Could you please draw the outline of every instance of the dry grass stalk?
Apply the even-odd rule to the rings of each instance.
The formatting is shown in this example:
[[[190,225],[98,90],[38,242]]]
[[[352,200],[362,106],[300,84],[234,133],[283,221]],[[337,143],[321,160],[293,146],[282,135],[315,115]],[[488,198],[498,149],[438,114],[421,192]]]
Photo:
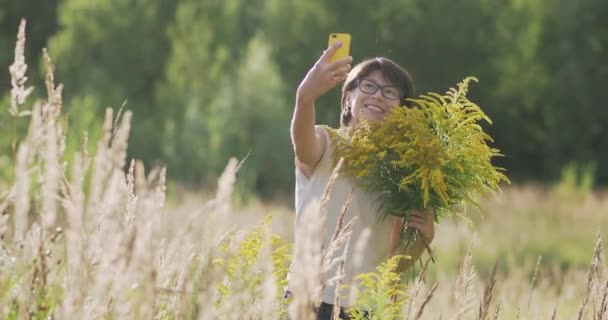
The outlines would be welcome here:
[[[34,158],[42,141],[46,141],[43,126],[43,120],[41,114],[42,107],[40,103],[36,103],[33,107],[28,134],[23,142],[19,144],[17,151],[15,165],[15,183],[13,187],[14,200],[12,199],[15,208],[13,236],[16,242],[22,241],[28,228],[28,216],[30,209],[30,188],[31,184],[30,173],[30,165]],[[15,70],[11,71],[13,89],[12,90],[12,98],[16,101],[15,106],[24,103],[18,99],[25,98],[29,93],[25,94],[22,87],[26,81],[25,74],[27,67],[24,63],[23,50],[25,43],[25,34],[21,35],[25,28],[25,20],[22,20],[20,28],[16,49],[15,63],[10,67]],[[16,108],[14,112],[19,112]]]
[[[540,264],[543,257],[539,255],[536,262],[532,278],[530,283],[528,299],[527,304],[527,312],[529,316],[530,314],[530,309],[534,291],[538,274],[540,268]]]
[[[579,320],[583,319],[585,309],[589,301],[590,296],[593,284],[593,274],[591,270],[592,269],[590,269],[587,275],[587,279],[585,283],[585,289],[586,287],[585,293],[583,297],[582,303],[579,309],[577,319]]]
[[[347,258],[348,251],[350,242],[350,236],[347,242],[346,242],[343,254],[340,260],[340,264],[336,276],[335,292],[334,293],[335,296],[333,304],[334,306],[332,313],[333,320],[340,320],[341,296],[341,289],[342,281],[344,277],[345,273],[345,265]]]
[[[499,300],[496,306],[495,311],[493,316],[493,320],[497,320],[499,316],[502,304],[502,300]]]
[[[326,274],[332,270],[336,266],[341,265],[346,257],[343,255],[335,258],[335,254],[339,251],[340,248],[344,248],[344,252],[351,238],[352,232],[352,226],[354,222],[354,217],[343,229],[340,233],[338,238],[334,241],[330,242],[330,247],[333,251],[326,250],[323,254],[323,261],[322,268],[324,274]],[[322,291],[328,285],[334,285],[337,278],[329,278],[324,282],[322,286]],[[333,248],[338,248],[334,251]]]
[[[335,257],[342,247],[344,249],[350,240],[352,232],[352,227],[356,220],[356,216],[345,225],[343,223],[346,213],[350,203],[352,192],[347,199],[347,201],[341,211],[335,231],[326,249],[324,249],[323,260],[323,272],[326,273],[330,271],[335,266],[342,263],[344,256],[340,257]],[[331,279],[326,282],[330,283]],[[323,285],[322,289],[324,289]]]
[[[46,70],[46,76],[45,83],[47,91],[47,99],[42,109],[43,115],[45,118],[51,121],[55,121],[59,119],[63,102],[62,96],[63,86],[62,84],[55,86],[54,73],[54,68],[50,57],[46,49],[43,49],[43,59],[45,64]]]
[[[84,318],[83,310],[85,293],[86,275],[88,268],[86,264],[85,249],[84,245],[85,241],[84,208],[84,203],[85,195],[83,191],[84,181],[84,172],[86,172],[88,167],[88,161],[86,153],[76,153],[72,169],[71,180],[67,186],[64,193],[63,207],[65,208],[67,225],[66,232],[66,278],[67,282],[64,302],[63,306],[65,314],[77,318]]]
[[[596,279],[603,279],[603,271],[604,261],[602,253],[603,250],[601,233],[598,229],[598,233],[596,237],[596,243],[594,248],[594,252],[591,265],[594,275]]]
[[[18,116],[27,114],[19,111],[19,106],[25,103],[26,99],[33,90],[33,87],[26,88],[27,76],[26,77],[27,69],[27,65],[25,62],[25,55],[24,57],[26,36],[25,30],[26,26],[26,20],[22,19],[19,27],[15,51],[15,59],[9,68],[9,70],[11,77],[11,102],[9,111],[12,116]]]
[[[602,251],[601,236],[598,232],[594,249],[594,253],[591,260],[591,264],[589,270],[587,274],[587,279],[585,283],[585,293],[580,307],[578,313],[577,319],[579,320],[583,319],[586,307],[592,297],[592,292],[595,286],[598,279],[602,276],[603,270],[602,266],[603,264]]]
[[[420,319],[426,306],[433,296],[434,293],[438,287],[438,283],[437,282],[433,284],[433,285],[429,291],[426,296],[415,315],[414,319]]]
[[[251,310],[258,314],[259,314],[261,319],[272,319],[275,315],[279,313],[279,307],[277,307],[278,302],[276,300],[277,296],[277,288],[275,285],[275,279],[273,275],[272,256],[272,249],[270,243],[270,236],[269,238],[270,231],[266,229],[266,230],[263,248],[257,263],[259,266],[261,276],[263,280],[261,287],[261,297],[259,303],[259,308],[256,310]],[[256,316],[252,313],[252,317]]]
[[[291,319],[301,319],[306,320],[315,318],[313,310],[318,303],[320,294],[319,290],[322,284],[322,255],[324,219],[319,203],[311,203],[302,213],[298,218],[300,221],[300,226],[295,233],[295,237],[294,258],[291,266],[289,284],[289,288],[293,295],[293,300],[289,308],[289,314]]]
[[[425,277],[425,273],[431,260],[427,259],[423,265],[421,270],[415,279],[413,285],[410,285],[409,292],[409,300],[407,312],[407,319],[413,319],[416,313],[415,310],[421,308],[417,308],[418,304],[418,299],[421,291],[424,284]],[[405,258],[409,259],[412,257],[407,257]]]
[[[15,196],[13,201],[14,207],[13,221],[14,225],[14,232],[13,236],[16,244],[24,240],[28,222],[28,215],[30,208],[29,194],[30,184],[29,167],[30,149],[28,144],[25,142],[20,144],[18,149],[15,168],[15,179],[14,192]]]
[[[321,286],[321,293],[328,286],[335,286],[335,293],[333,315],[334,319],[338,319],[340,310],[341,300],[342,283],[345,275],[345,266],[348,255],[350,242],[352,235],[352,227],[358,217],[354,217],[344,226],[344,220],[352,199],[352,190],[348,196],[341,210],[335,230],[333,235],[329,242],[328,246],[323,255],[323,266],[322,270],[323,274],[329,274],[337,264],[337,270],[335,276],[324,281]],[[336,257],[337,253],[343,248],[341,257]]]
[[[346,201],[341,209],[341,210],[336,226],[333,236],[331,237],[331,241],[335,241],[339,236],[343,228],[345,215],[348,210],[349,209],[352,198],[352,189],[351,191],[348,195]]]
[[[605,287],[603,283],[604,279],[604,274],[603,269],[604,265],[604,261],[602,253],[603,247],[601,241],[601,233],[599,229],[596,239],[596,245],[594,251],[591,266],[593,269],[594,276],[593,303],[593,310],[594,314],[598,315],[605,314]],[[605,319],[597,318],[601,320]]]
[[[213,201],[216,210],[218,215],[222,216],[229,215],[232,211],[230,198],[233,194],[234,184],[236,180],[236,174],[239,168],[238,162],[235,158],[231,158],[228,163],[223,172],[218,180],[216,195]]]
[[[9,216],[8,212],[5,212],[1,205],[0,208],[0,239],[5,239],[8,231],[10,229]],[[3,253],[0,253],[0,260],[6,259]],[[0,249],[4,249],[3,248],[3,245],[0,241]]]
[[[608,281],[606,281],[606,283],[603,287],[603,289],[601,295],[601,302],[600,306],[596,312],[594,320],[604,320],[608,318],[607,308],[608,302],[607,300],[608,296]]]
[[[340,275],[339,268],[345,263],[348,244],[351,238],[352,231],[352,227],[356,220],[356,216],[352,219],[344,226],[344,220],[350,206],[352,195],[352,189],[347,197],[346,201],[343,205],[340,212],[333,235],[327,244],[322,250],[322,272],[325,276],[332,271],[337,265],[338,269],[336,275],[322,282],[320,288],[321,294],[327,286],[336,286],[336,293],[340,290],[340,284],[344,274]],[[321,200],[321,210],[324,214],[323,223],[324,230],[326,226],[327,204],[330,198],[331,191],[339,175],[340,170],[343,164],[343,159],[340,160],[333,170]],[[343,249],[342,256],[336,256],[341,249]]]
[[[44,168],[44,180],[42,204],[41,212],[40,216],[42,220],[42,225],[45,230],[50,230],[55,224],[57,217],[57,206],[58,188],[60,179],[63,175],[63,171],[60,167],[59,159],[61,155],[59,154],[58,141],[59,138],[56,131],[57,124],[55,119],[50,117],[45,119],[45,133]]]
[[[97,144],[96,151],[93,161],[93,169],[90,186],[91,186],[88,199],[87,214],[86,221],[93,221],[97,215],[96,209],[99,205],[101,201],[103,191],[106,186],[106,180],[112,168],[112,162],[110,158],[109,151],[112,135],[112,127],[113,113],[112,109],[107,108],[105,113],[102,132],[102,136]]]
[[[407,319],[412,319],[414,318],[415,310],[418,304],[419,295],[421,290],[422,290],[423,282],[417,279],[414,283],[414,284],[410,286],[409,301],[407,315]]]
[[[131,111],[127,111],[122,114],[120,125],[116,130],[112,139],[111,144],[112,157],[114,165],[113,168],[119,169],[123,170],[126,164],[126,159],[128,144],[128,140],[130,133],[131,126],[132,112]]]
[[[332,189],[338,176],[343,160],[340,160],[333,170],[322,197],[318,204],[312,203],[299,215],[299,225],[295,235],[296,239],[294,251],[294,257],[290,273],[289,287],[294,297],[289,309],[289,316],[294,319],[314,319],[314,307],[320,305],[320,297],[325,287],[340,279],[335,277],[331,279],[324,279],[324,275],[328,272],[331,267],[341,263],[341,258],[334,259],[334,255],[338,252],[338,248],[347,243],[350,238],[353,220],[343,226],[344,216],[348,208],[349,203],[344,204],[334,235],[325,248],[324,245],[324,237],[326,226],[326,209]]]
[[[477,319],[480,320],[486,320],[489,315],[489,311],[493,296],[496,280],[497,263],[495,263],[493,268],[489,279],[484,288],[484,292],[482,300],[480,304]]]
[[[42,223],[45,228],[50,229],[54,223],[56,210],[56,204],[57,184],[60,174],[58,159],[58,141],[55,121],[44,116],[44,105],[35,104],[32,112],[19,112],[19,108],[32,91],[33,87],[25,88],[27,67],[24,56],[26,20],[22,20],[19,27],[18,38],[15,50],[15,61],[9,68],[11,76],[11,102],[10,113],[14,116],[32,115],[28,136],[24,142],[19,145],[16,157],[15,183],[14,192],[15,198],[13,202],[15,206],[14,223],[14,237],[17,242],[23,240],[27,227],[28,221],[27,217],[30,209],[29,196],[30,190],[30,164],[37,152],[43,157],[45,165],[44,187],[45,191],[42,206]],[[61,96],[61,85],[58,89],[53,91],[53,97]],[[42,141],[47,146],[46,150],[37,150]],[[61,103],[61,99],[49,98],[49,101]],[[48,74],[52,74],[52,68],[49,67]]]
[[[137,209],[137,197],[135,193],[135,167],[136,161],[133,159],[130,164],[127,176],[127,180],[128,198],[127,206],[124,213],[124,222],[126,226],[132,227],[134,222],[136,207]]]
[[[472,263],[472,250],[474,242],[471,243],[459,272],[456,282],[454,293],[457,310],[454,319],[462,319],[467,315],[474,305],[474,299],[472,287],[472,283],[475,276],[475,272]]]
[[[2,199],[2,202],[0,202],[0,215],[8,215],[8,209],[11,204],[11,202],[15,195],[15,188],[10,188],[10,189],[0,196],[0,199]]]

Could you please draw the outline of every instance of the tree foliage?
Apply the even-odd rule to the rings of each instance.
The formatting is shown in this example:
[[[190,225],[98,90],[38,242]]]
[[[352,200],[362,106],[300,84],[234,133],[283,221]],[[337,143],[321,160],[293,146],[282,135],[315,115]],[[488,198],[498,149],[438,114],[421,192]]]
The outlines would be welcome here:
[[[97,132],[104,107],[125,105],[135,113],[130,155],[149,162],[162,161],[169,164],[169,177],[195,185],[211,183],[230,156],[249,157],[243,168],[243,186],[268,195],[291,189],[293,169],[288,129],[296,89],[300,80],[325,48],[329,32],[348,32],[353,35],[352,54],[356,62],[373,55],[388,56],[408,69],[416,81],[417,92],[443,92],[465,76],[474,75],[483,83],[471,92],[471,99],[488,108],[484,110],[495,122],[487,130],[506,156],[497,165],[507,168],[510,176],[523,179],[556,179],[568,163],[602,163],[608,160],[608,149],[603,139],[608,133],[607,91],[603,87],[608,79],[608,2],[600,0],[462,1],[388,0],[370,1],[192,0],[163,1],[115,0],[12,1],[0,0],[0,47],[13,49],[19,18],[28,18],[27,60],[31,79],[41,79],[41,49],[46,46],[57,64],[56,80],[65,84],[64,96],[70,127],[80,133],[87,129],[93,137]],[[319,122],[338,126],[339,89],[333,90],[317,103]],[[1,139],[2,163],[11,155],[11,143],[24,130],[2,111],[0,118]],[[7,111],[8,78],[0,79],[3,90],[0,106]],[[608,183],[608,168],[597,165],[597,182]],[[6,67],[12,62],[12,50],[0,50],[0,62]]]

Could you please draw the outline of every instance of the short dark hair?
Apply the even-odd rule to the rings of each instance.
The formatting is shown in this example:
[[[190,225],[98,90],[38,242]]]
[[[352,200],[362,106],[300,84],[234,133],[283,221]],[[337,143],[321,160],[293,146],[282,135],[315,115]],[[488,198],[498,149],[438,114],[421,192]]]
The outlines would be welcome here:
[[[367,76],[374,71],[379,70],[391,85],[397,86],[400,90],[401,96],[400,101],[401,105],[407,105],[407,98],[413,98],[415,93],[415,88],[413,79],[405,69],[386,57],[375,57],[369,58],[358,64],[349,72],[342,89],[341,106],[341,117],[340,121],[342,126],[347,126],[352,118],[352,112],[349,107],[345,105],[346,94],[355,89],[359,80]]]

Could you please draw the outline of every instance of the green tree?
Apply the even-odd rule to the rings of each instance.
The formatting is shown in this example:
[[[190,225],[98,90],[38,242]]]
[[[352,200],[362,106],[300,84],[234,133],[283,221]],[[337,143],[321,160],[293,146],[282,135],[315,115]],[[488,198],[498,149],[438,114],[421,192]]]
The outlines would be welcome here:
[[[57,79],[66,85],[65,98],[68,117],[73,124],[81,121],[81,116],[89,119],[89,112],[95,115],[94,119],[102,119],[103,110],[108,106],[118,108],[127,100],[127,108],[133,110],[135,114],[130,142],[130,156],[146,160],[156,159],[160,157],[160,140],[165,108],[156,103],[154,92],[164,72],[164,65],[171,46],[164,30],[174,17],[175,2],[167,1],[147,1],[113,0],[104,1],[64,0],[59,7],[59,23],[62,30],[50,39],[50,54],[57,62]]]
[[[86,129],[94,137],[105,106],[119,107],[127,100],[126,107],[135,111],[129,156],[144,159],[148,163],[160,159],[169,164],[169,177],[194,184],[213,183],[230,155],[240,158],[251,152],[241,174],[243,182],[267,194],[290,183],[293,173],[287,128],[298,83],[326,47],[328,33],[347,32],[353,34],[352,54],[356,62],[374,55],[387,56],[407,68],[415,79],[418,93],[441,92],[470,74],[479,78],[481,83],[472,87],[471,96],[495,122],[487,129],[506,156],[498,164],[507,168],[511,177],[548,179],[558,177],[562,167],[569,162],[606,162],[608,150],[603,138],[607,135],[608,109],[604,107],[608,92],[602,87],[608,78],[606,59],[608,48],[607,2],[602,0],[529,0],[494,1],[490,0],[437,1],[411,0],[346,1],[220,0],[137,1],[129,0],[88,1],[84,0],[0,0],[0,46],[13,49],[20,17],[28,18],[27,58],[29,82],[37,87],[36,96],[44,95],[40,54],[49,39],[50,54],[56,65],[56,82],[65,84],[64,98],[68,122],[76,138]],[[18,122],[4,111],[0,112],[0,149],[10,162],[11,144],[24,130]],[[319,122],[337,126],[340,91],[338,87],[317,102]],[[0,62],[7,67],[13,59],[12,49],[0,51]],[[608,168],[597,166],[599,182],[608,183]],[[0,106],[5,111],[9,100],[5,90],[0,98]],[[0,86],[8,89],[10,80],[6,76]],[[70,149],[80,145],[79,141],[68,141]],[[265,65],[264,70],[254,69],[255,64]]]
[[[248,155],[241,171],[239,180],[245,186],[245,190],[256,190],[263,196],[275,196],[282,191],[291,189],[293,182],[293,157],[289,137],[289,120],[290,110],[284,98],[284,88],[276,66],[271,59],[269,46],[261,36],[256,36],[250,41],[243,59],[235,75],[225,82],[212,104],[208,118],[210,130],[210,152],[216,156],[219,163],[212,163],[212,167],[224,166],[228,158],[234,156],[241,159]]]
[[[548,17],[543,36],[543,61],[547,69],[551,71],[552,84],[546,95],[548,102],[547,113],[552,113],[556,119],[549,131],[550,139],[546,142],[550,147],[551,153],[544,159],[550,159],[554,162],[551,167],[557,169],[551,172],[552,177],[557,177],[561,169],[572,161],[585,164],[590,162],[605,163],[608,159],[608,146],[605,141],[608,131],[608,108],[605,107],[608,95],[603,85],[608,81],[608,27],[605,22],[608,17],[608,2],[595,0],[584,0],[575,2],[559,1],[557,5],[548,5]],[[608,183],[608,167],[598,166],[597,178],[599,182]]]
[[[265,12],[263,30],[269,41],[273,61],[277,63],[282,78],[286,86],[285,95],[289,102],[288,109],[292,110],[295,99],[296,90],[299,83],[326,47],[329,32],[354,32],[345,28],[334,29],[331,24],[340,16],[328,9],[328,1],[315,0],[305,1],[294,1],[268,0],[268,6]],[[338,89],[334,89],[317,103],[317,116],[322,122],[338,125],[339,95]],[[357,41],[356,34],[354,40],[354,45]],[[344,9],[344,13],[350,11]]]
[[[221,1],[207,1],[183,0],[178,4],[174,21],[168,28],[171,50],[167,63],[164,80],[158,91],[159,102],[167,109],[167,116],[164,123],[165,133],[162,139],[163,154],[169,165],[169,174],[191,183],[212,183],[228,160],[224,154],[217,153],[218,136],[209,125],[215,120],[211,118],[212,105],[222,99],[228,99],[221,95],[229,88],[228,96],[236,96],[241,95],[232,84],[245,53],[245,49],[257,28],[264,3],[262,0],[250,1],[239,0]],[[246,153],[233,152],[235,156],[242,158]],[[222,148],[230,149],[231,145]],[[234,123],[230,126],[238,126]]]
[[[494,125],[488,130],[505,156],[501,164],[508,168],[510,175],[532,175],[542,176],[545,169],[539,155],[547,147],[542,144],[547,140],[547,129],[555,119],[550,113],[545,117],[545,94],[551,82],[549,72],[543,64],[541,55],[542,37],[546,15],[543,1],[531,1],[527,2],[514,0],[504,3],[495,16],[496,24],[492,52],[487,67],[491,76],[490,84],[482,82],[480,86],[489,86],[487,104],[490,109],[489,115],[494,121]]]
[[[512,0],[501,10],[497,20],[496,54],[492,60],[490,71],[496,81],[495,89],[490,94],[491,105],[495,107],[490,114],[495,120],[495,125],[490,131],[505,154],[504,164],[512,173],[523,178],[557,179],[563,167],[572,161],[582,163],[607,160],[608,156],[602,137],[606,135],[605,124],[608,120],[608,110],[602,106],[608,97],[600,85],[608,79],[608,72],[601,57],[606,55],[606,47],[608,43],[608,30],[602,22],[606,17],[606,2],[591,0],[574,2],[562,1],[558,3],[550,1],[522,1]],[[608,181],[608,171],[600,166],[597,180],[604,183]]]

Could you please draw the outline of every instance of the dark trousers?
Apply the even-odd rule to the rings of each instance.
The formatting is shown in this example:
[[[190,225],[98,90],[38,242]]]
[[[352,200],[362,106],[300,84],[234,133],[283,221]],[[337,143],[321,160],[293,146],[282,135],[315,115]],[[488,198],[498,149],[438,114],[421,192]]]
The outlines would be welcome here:
[[[334,305],[323,302],[322,302],[317,311],[317,319],[320,320],[332,320],[332,310],[334,309]],[[350,319],[343,308],[340,308],[340,319],[346,320]]]
[[[316,311],[318,320],[333,320],[332,313],[335,305],[322,302],[318,309]],[[348,320],[350,319],[347,314],[344,308],[341,307],[339,317],[343,320]],[[287,289],[284,294],[285,300],[291,296],[291,292]],[[364,319],[367,319],[369,315],[368,312],[364,312]]]

